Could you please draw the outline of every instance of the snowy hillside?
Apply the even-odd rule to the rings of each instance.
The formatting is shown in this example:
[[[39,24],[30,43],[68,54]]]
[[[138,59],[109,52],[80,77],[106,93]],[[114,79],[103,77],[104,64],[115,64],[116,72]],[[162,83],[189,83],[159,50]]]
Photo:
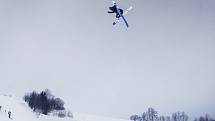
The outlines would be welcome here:
[[[1,95],[0,96],[0,107],[1,105],[0,114],[0,121],[12,121],[10,120],[17,121],[127,121],[129,120],[117,119],[110,118],[98,116],[85,114],[73,113],[74,118],[61,118],[50,116],[40,115],[39,117],[34,113],[30,110],[30,109],[24,102],[16,100],[9,96]],[[11,113],[11,119],[8,118],[8,114],[9,110]]]

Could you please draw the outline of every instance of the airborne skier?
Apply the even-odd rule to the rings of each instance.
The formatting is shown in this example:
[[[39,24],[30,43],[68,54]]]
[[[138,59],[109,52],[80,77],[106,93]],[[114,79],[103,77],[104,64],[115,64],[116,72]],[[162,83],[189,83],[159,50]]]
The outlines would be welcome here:
[[[118,9],[115,1],[113,1],[113,6],[112,7],[109,7],[109,10],[111,10],[111,11],[108,11],[108,13],[116,13],[116,18],[119,19],[121,17],[121,15],[123,15],[123,10],[118,8]],[[118,12],[118,11],[120,11]],[[121,12],[119,13],[119,12]],[[122,14],[120,15],[120,14]]]
[[[109,10],[108,13],[116,13],[116,19],[117,19],[114,23],[113,21],[113,25],[116,25],[120,20],[120,18],[123,20],[127,28],[128,27],[129,27],[128,23],[124,16],[132,9],[132,6],[131,6],[127,9],[126,9],[124,13],[123,9],[120,9],[114,0],[113,2],[113,6],[111,7],[109,7],[110,12]]]

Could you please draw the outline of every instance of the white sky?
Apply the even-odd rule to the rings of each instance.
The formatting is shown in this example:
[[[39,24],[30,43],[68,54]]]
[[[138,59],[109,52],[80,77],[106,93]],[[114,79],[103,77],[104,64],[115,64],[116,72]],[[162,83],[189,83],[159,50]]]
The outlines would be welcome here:
[[[121,7],[128,8],[131,4],[134,8],[126,17],[130,25],[130,29],[126,29],[122,23],[113,28],[114,15],[107,14],[108,8],[111,4],[111,0],[96,0],[92,1],[86,0],[0,0],[0,93],[6,94],[10,94],[21,97],[28,91],[37,90],[48,88],[57,96],[61,97],[73,111],[116,117],[128,118],[132,114],[141,113],[149,107],[153,107],[162,114],[168,115],[172,112],[177,111],[185,111],[192,117],[204,115],[206,112],[215,118],[215,73],[215,0],[126,0],[119,2]]]

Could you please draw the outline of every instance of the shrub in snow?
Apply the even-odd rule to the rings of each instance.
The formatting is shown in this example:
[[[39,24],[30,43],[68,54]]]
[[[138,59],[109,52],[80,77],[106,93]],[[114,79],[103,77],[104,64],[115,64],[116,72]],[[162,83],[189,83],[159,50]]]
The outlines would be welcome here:
[[[195,120],[193,121],[215,121],[215,119],[211,118],[207,113],[205,116],[200,116],[199,118],[195,118]]]
[[[27,102],[27,103],[31,109],[33,109],[34,112],[41,113],[46,115],[52,111],[55,110],[64,110],[65,108],[64,109],[64,104],[63,100],[59,98],[55,98],[50,92],[50,91],[46,89],[47,90],[40,92],[42,93],[38,93],[34,91],[30,93],[27,94],[23,97],[25,102]]]
[[[148,108],[148,111],[142,113],[142,115],[132,115],[130,118],[130,120],[137,121],[188,121],[188,115],[186,113],[182,112],[176,112],[172,114],[172,117],[168,116],[162,116],[164,115],[159,116],[157,111],[156,110],[152,108]],[[197,119],[196,121],[198,121]],[[200,119],[199,121],[201,121]]]
[[[66,111],[65,110],[63,111],[59,111],[58,116],[58,117],[62,118],[66,117]]]
[[[67,111],[67,117],[73,118],[73,115],[71,111]]]
[[[73,118],[73,113],[72,115],[71,111],[61,110],[55,110],[50,113],[49,114],[49,115],[54,116],[55,116],[62,118],[67,117]]]

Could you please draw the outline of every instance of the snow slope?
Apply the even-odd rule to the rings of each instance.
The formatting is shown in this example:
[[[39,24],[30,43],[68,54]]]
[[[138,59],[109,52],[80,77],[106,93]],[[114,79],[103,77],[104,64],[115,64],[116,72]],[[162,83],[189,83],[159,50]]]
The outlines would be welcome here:
[[[61,118],[49,116],[41,115],[39,117],[34,113],[30,110],[30,109],[24,102],[13,99],[11,96],[0,95],[0,106],[2,107],[0,111],[0,121],[37,121],[128,121],[130,120],[116,119],[106,117],[91,115],[85,114],[73,113],[73,118]],[[8,116],[8,111],[11,111],[12,113],[11,117],[13,118],[11,119],[9,119]]]

